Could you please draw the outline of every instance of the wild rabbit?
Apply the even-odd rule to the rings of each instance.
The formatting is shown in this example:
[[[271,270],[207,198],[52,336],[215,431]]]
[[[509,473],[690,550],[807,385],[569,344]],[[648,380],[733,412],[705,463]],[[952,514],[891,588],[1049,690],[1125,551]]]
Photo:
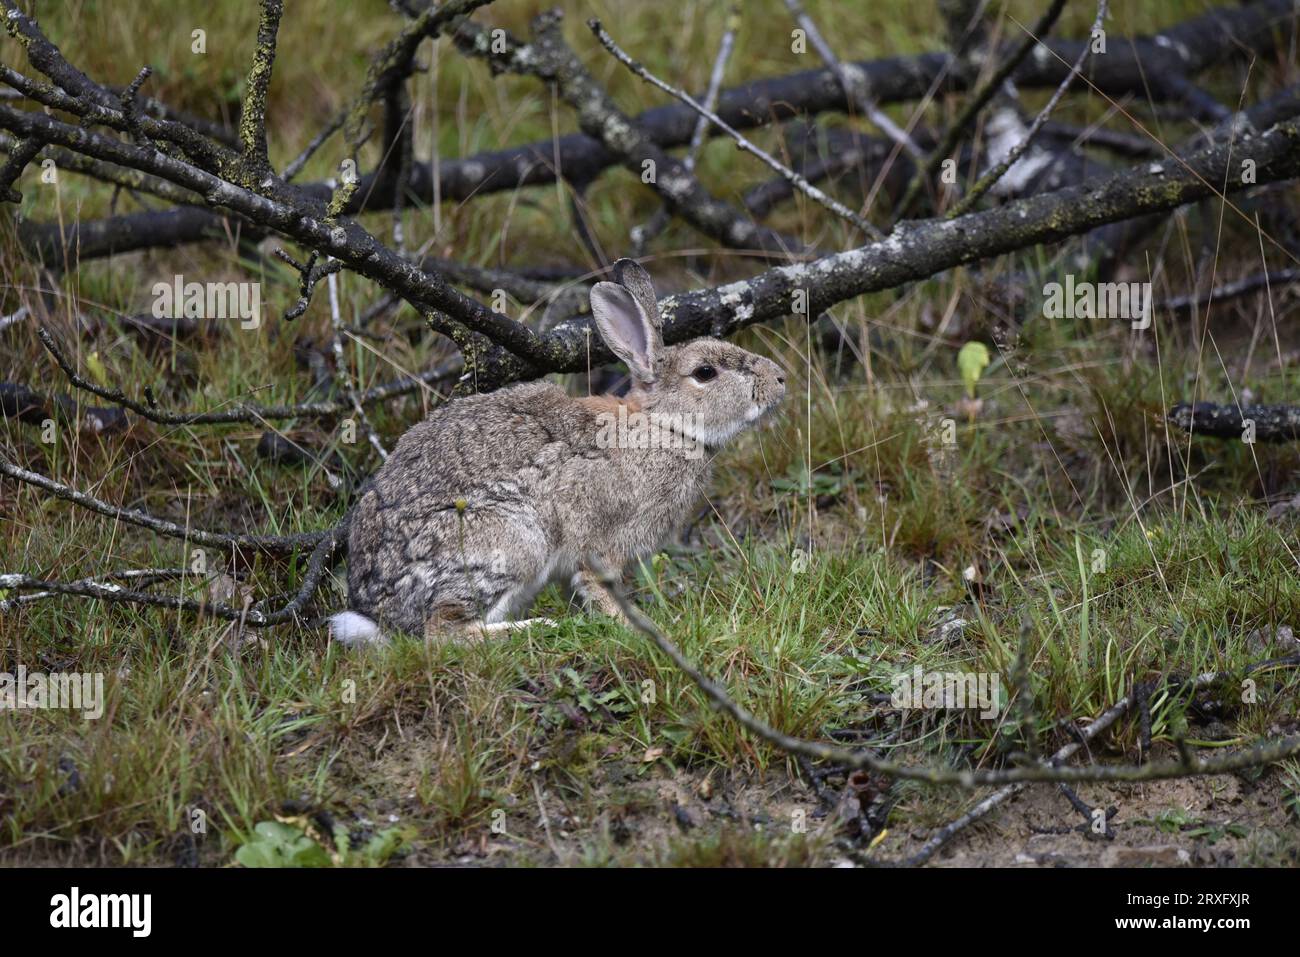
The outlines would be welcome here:
[[[617,282],[597,282],[590,294],[594,322],[604,342],[628,366],[633,384],[626,396],[572,397],[552,382],[534,382],[461,398],[439,407],[402,437],[357,505],[349,531],[349,609],[330,620],[333,639],[349,644],[383,642],[390,628],[431,637],[477,636],[527,624],[515,620],[548,582],[566,579],[592,609],[625,618],[595,569],[621,570],[658,549],[687,519],[709,483],[712,459],[719,447],[773,410],[785,395],[785,376],[776,363],[724,341],[705,337],[665,348],[655,293],[649,276],[637,263],[623,258],[614,266]]]

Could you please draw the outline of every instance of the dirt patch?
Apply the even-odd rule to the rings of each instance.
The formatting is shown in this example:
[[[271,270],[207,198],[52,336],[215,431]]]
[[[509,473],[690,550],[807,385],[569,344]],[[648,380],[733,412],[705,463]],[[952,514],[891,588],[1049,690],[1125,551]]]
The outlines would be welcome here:
[[[1076,789],[1079,797],[1090,806],[1117,810],[1108,820],[1112,837],[1096,834],[1055,785],[1034,785],[1024,790],[990,818],[969,828],[935,856],[932,865],[952,867],[1063,867],[1086,866],[1120,867],[1237,866],[1259,863],[1294,863],[1300,853],[1295,817],[1285,808],[1283,788],[1274,775],[1257,785],[1248,785],[1234,775],[1130,784],[1087,784]],[[923,829],[908,833],[909,843],[892,848],[902,857],[918,849],[931,832]]]

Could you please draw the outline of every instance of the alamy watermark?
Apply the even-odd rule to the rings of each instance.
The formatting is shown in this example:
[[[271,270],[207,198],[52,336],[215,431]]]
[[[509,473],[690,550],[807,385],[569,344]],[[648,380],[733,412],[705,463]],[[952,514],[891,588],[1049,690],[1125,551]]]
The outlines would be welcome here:
[[[182,275],[176,274],[171,282],[161,281],[154,284],[151,291],[154,297],[152,315],[159,319],[199,318],[216,319],[239,319],[241,328],[258,329],[261,323],[259,282],[185,282]]]
[[[104,714],[104,675],[100,673],[52,673],[30,672],[20,664],[15,673],[0,672],[0,712],[8,710],[81,710],[87,720],[96,720]]]
[[[640,450],[683,449],[688,459],[700,459],[705,453],[705,443],[698,437],[702,430],[702,416],[695,413],[648,413],[628,410],[627,405],[619,404],[617,413],[610,411],[602,412],[597,415],[599,426],[596,437],[596,447]]]
[[[1001,676],[995,673],[925,671],[917,664],[910,672],[900,672],[893,677],[892,706],[896,708],[917,709],[979,709],[980,718],[991,719],[1000,714],[1002,697]]]
[[[1133,330],[1142,330],[1150,327],[1153,303],[1151,282],[1114,282],[1094,283],[1086,281],[1076,282],[1073,274],[1066,274],[1064,283],[1050,282],[1043,286],[1043,315],[1048,319],[1069,318],[1126,319],[1131,321]]]
[[[95,928],[121,928],[131,930],[133,938],[150,937],[152,895],[147,893],[83,893],[78,886],[72,886],[68,894],[57,894],[50,898],[51,913],[49,919],[50,927],[58,929]]]

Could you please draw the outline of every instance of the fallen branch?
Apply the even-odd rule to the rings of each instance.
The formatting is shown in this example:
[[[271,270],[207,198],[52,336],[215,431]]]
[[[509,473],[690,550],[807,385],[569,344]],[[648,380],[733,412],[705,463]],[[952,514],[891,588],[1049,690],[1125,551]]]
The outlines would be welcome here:
[[[1039,764],[1003,769],[958,770],[947,767],[922,767],[883,760],[868,750],[850,750],[839,746],[798,738],[776,730],[733,701],[724,688],[700,672],[654,624],[624,596],[617,576],[607,572],[600,577],[633,627],[645,635],[697,686],[711,704],[763,741],[791,755],[840,764],[850,769],[863,769],[898,779],[969,788],[1032,782],[1145,781],[1219,774],[1272,764],[1300,753],[1300,734],[1259,742],[1241,751],[1202,759],[1185,751],[1177,761],[1134,765],[1067,767]],[[1098,724],[1114,713],[1107,723],[1113,723],[1132,703],[1126,700],[1122,708],[1118,703],[1097,719]]]
[[[248,403],[237,403],[226,409],[203,412],[169,412],[130,398],[121,390],[102,387],[82,377],[61,350],[51,334],[43,327],[38,327],[37,332],[39,338],[74,387],[112,402],[157,424],[177,426],[242,423],[263,423],[267,421],[303,417],[326,417],[348,412],[354,404],[348,399],[274,406],[266,406]],[[417,376],[404,377],[371,388],[357,394],[356,401],[365,405],[397,397],[455,379],[463,370],[462,360],[457,359]]]
[[[779,266],[737,282],[667,297],[660,302],[666,344],[706,335],[725,337],[744,327],[792,314],[796,292],[807,294],[807,315],[815,317],[841,301],[936,275],[952,267],[1089,232],[1106,224],[1173,209],[1220,193],[1220,183],[1231,193],[1250,187],[1227,172],[1246,155],[1257,162],[1257,183],[1262,184],[1300,176],[1300,120],[1291,120],[1232,144],[1221,143],[1191,154],[1113,174],[1103,180],[1011,201],[998,207],[951,219],[900,223],[886,240],[809,261]],[[571,320],[558,324],[546,338],[552,355],[566,357],[552,371],[584,371],[587,359],[586,320]],[[591,349],[591,361],[609,361],[605,350]]]
[[[61,418],[96,433],[122,431],[128,426],[126,416],[120,408],[84,407],[72,399],[65,396],[47,397],[19,383],[0,382],[0,415],[6,418],[13,418],[31,425],[42,426],[48,420]]]
[[[1038,113],[1021,140],[1011,149],[1007,155],[994,164],[948,212],[949,218],[953,218],[966,212],[1014,166],[1033,142],[1036,135],[1048,119],[1074,79],[1080,72],[1092,51],[1091,38],[1101,29],[1108,11],[1108,0],[1099,0],[1095,19],[1090,34],[1090,39],[1083,47],[1067,75],[1058,86],[1045,106]]]
[[[282,535],[244,535],[210,531],[188,527],[151,515],[141,510],[116,506],[0,458],[0,474],[20,482],[41,489],[57,498],[67,501],[94,512],[174,538],[202,546],[230,550],[247,549],[276,554],[289,553],[308,546],[315,546],[324,539],[334,534],[334,529],[330,530]]]
[[[1246,296],[1261,290],[1271,293],[1275,289],[1284,289],[1289,286],[1300,284],[1300,269],[1283,269],[1259,274],[1218,286],[1204,293],[1175,297],[1156,304],[1156,311],[1166,311],[1184,315],[1198,311],[1201,307]]]
[[[42,593],[94,598],[110,602],[152,606],[184,611],[202,616],[240,622],[256,628],[263,628],[299,619],[300,613],[318,588],[345,541],[345,524],[322,533],[313,549],[300,587],[291,600],[275,611],[264,612],[252,607],[238,608],[225,604],[127,589],[98,579],[84,579],[68,582],[46,580],[23,574],[0,574],[0,590],[36,590]],[[11,610],[7,602],[0,602],[0,611]]]
[[[327,206],[297,190],[278,186],[265,170],[251,176],[248,164],[257,165],[256,157],[250,159],[247,142],[239,160],[220,159],[217,172],[167,155],[154,148],[134,145],[36,113],[0,107],[0,125],[22,140],[39,140],[74,150],[95,159],[137,169],[199,193],[210,206],[229,209],[264,228],[274,230],[318,252],[330,254],[352,270],[403,296],[419,310],[438,310],[475,333],[493,341],[529,363],[546,366],[546,357],[538,349],[538,337],[529,330],[451,288],[440,276],[421,271],[384,246],[355,221],[341,222],[335,202]],[[11,31],[22,30],[24,36],[40,36],[34,22],[18,13],[11,0],[0,1],[11,14],[6,21]],[[81,98],[65,96],[67,108],[98,116],[103,109],[86,94]],[[43,62],[63,59],[57,48],[42,39],[39,44],[33,38],[28,49],[39,48]],[[455,0],[439,10],[448,14],[454,9],[473,7],[475,0]]]
[[[904,864],[908,866],[918,866],[926,862],[961,830],[978,821],[1028,787],[1024,782],[1005,786],[981,801],[968,812],[936,831],[919,850],[905,859]],[[1046,764],[1050,766],[1057,766],[1068,760],[1088,743],[1126,714],[1136,704],[1140,705],[1150,690],[1144,685],[1140,685],[1093,721],[1077,731],[1077,739],[1056,752]],[[1247,667],[1246,674],[1272,667],[1300,667],[1300,655],[1257,663]],[[1190,684],[1192,690],[1210,686],[1227,677],[1224,673],[1206,673],[1195,678]]]
[[[1284,405],[1225,405],[1204,402],[1192,404],[1180,402],[1168,411],[1167,420],[1187,433],[1219,438],[1277,443],[1300,440],[1300,407]],[[1248,428],[1253,428],[1253,432],[1248,433]]]
[[[580,127],[618,157],[621,163],[654,191],[670,209],[703,234],[731,248],[754,249],[779,254],[808,252],[805,243],[753,222],[745,213],[713,197],[684,163],[668,153],[623,113],[564,41],[561,29],[562,13],[555,9],[533,19],[534,41],[529,45],[508,37],[502,39],[469,22],[463,22],[453,35],[458,47],[468,55],[485,59],[495,71],[534,76],[557,87],[560,96],[575,110]],[[572,172],[564,173],[572,181]]]
[[[1294,26],[1291,0],[1266,0],[1260,3],[1211,9],[1203,15],[1163,29],[1158,36],[1109,37],[1109,53],[1090,62],[1086,77],[1102,92],[1117,96],[1132,94],[1159,101],[1176,97],[1156,82],[1160,76],[1175,72],[1191,77],[1226,57],[1264,54]],[[620,161],[618,154],[587,133],[576,134],[453,160],[416,163],[412,167],[406,195],[417,202],[432,203],[434,196],[456,200],[553,183],[560,168],[572,181],[589,182]],[[135,213],[70,224],[26,222],[19,227],[23,245],[46,262],[62,265],[121,252],[223,238],[249,228],[238,219],[198,207],[158,212]],[[756,81],[721,92],[715,112],[738,131],[829,111],[847,112],[851,106],[833,71],[821,68]],[[961,92],[969,83],[948,53],[932,53],[855,62],[879,105],[917,100],[938,83],[937,93]],[[689,143],[699,117],[689,107],[670,105],[641,112],[631,122],[664,150]],[[1047,40],[1045,46],[1057,56],[1028,57],[1012,75],[1020,89],[1057,87],[1083,43],[1071,40]],[[373,173],[362,177],[345,214],[388,208],[395,202],[387,178]],[[324,203],[332,191],[328,184],[302,185],[301,192]],[[1008,44],[989,54],[1002,62],[1015,54],[1018,45]]]
[[[967,100],[956,118],[946,131],[943,138],[919,166],[898,204],[898,209],[905,214],[926,184],[932,182],[943,161],[952,157],[953,152],[963,136],[967,135],[980,112],[1001,91],[1032,49],[1042,43],[1064,9],[1066,0],[1053,0],[1048,9],[1018,43],[1011,54],[1002,60],[998,68]]]

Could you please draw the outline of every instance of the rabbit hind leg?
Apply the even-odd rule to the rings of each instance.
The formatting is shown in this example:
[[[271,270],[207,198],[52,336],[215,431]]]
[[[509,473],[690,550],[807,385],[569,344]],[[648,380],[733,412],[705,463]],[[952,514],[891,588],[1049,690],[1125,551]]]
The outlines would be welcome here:
[[[604,583],[600,575],[590,568],[583,567],[572,576],[571,589],[579,596],[589,609],[612,618],[621,623],[630,626],[631,623],[611,591]]]
[[[425,639],[475,641],[494,635],[522,629],[539,624],[552,626],[556,624],[554,620],[542,617],[515,620],[514,613],[529,608],[540,586],[537,582],[530,582],[507,591],[482,615],[462,602],[444,602],[434,607],[432,614],[425,620]]]
[[[539,617],[520,620],[508,620],[488,622],[480,619],[465,618],[460,620],[450,620],[444,617],[432,616],[425,623],[425,636],[426,640],[474,642],[500,634],[528,628],[535,625],[554,626],[558,624],[554,619]]]

